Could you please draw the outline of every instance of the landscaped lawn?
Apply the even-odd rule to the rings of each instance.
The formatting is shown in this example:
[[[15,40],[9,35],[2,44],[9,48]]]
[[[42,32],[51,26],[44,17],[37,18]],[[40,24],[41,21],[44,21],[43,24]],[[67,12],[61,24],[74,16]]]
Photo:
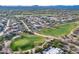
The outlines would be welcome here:
[[[54,28],[44,28],[38,32],[41,34],[54,36],[61,36],[66,35],[70,33],[72,29],[73,29],[78,25],[75,23],[67,23],[65,24],[59,25]]]
[[[36,46],[40,45],[44,42],[44,38],[39,36],[27,34],[22,34],[22,37],[14,40],[11,44],[11,46],[12,50],[16,51],[20,49],[22,50],[26,50],[34,48]]]

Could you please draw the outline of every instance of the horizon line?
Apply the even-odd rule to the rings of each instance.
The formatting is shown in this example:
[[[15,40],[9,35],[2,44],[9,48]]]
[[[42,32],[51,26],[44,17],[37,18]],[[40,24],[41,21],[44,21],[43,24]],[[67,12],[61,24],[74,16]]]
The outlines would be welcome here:
[[[1,6],[79,6],[79,5],[0,5]]]

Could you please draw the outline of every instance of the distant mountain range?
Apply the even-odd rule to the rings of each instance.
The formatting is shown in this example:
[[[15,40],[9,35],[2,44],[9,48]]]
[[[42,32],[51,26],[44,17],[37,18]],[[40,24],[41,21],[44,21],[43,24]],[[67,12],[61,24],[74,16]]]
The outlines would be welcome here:
[[[42,10],[47,9],[68,9],[71,10],[69,9],[74,10],[79,10],[79,5],[67,6],[62,5],[52,6],[41,6],[35,5],[33,6],[0,6],[0,10],[37,10],[44,9]]]

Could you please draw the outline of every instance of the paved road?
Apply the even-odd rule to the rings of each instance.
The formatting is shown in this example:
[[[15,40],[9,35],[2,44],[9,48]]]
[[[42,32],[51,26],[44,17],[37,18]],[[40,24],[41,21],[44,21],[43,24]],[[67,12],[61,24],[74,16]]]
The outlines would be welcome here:
[[[4,40],[4,45],[2,51],[5,53],[11,53],[11,51],[9,47],[11,42],[11,40]],[[1,32],[1,35],[4,35],[5,34],[5,30],[6,32],[9,28],[10,22],[10,18],[7,22],[7,23],[4,30]]]
[[[29,31],[30,33],[31,31],[27,25],[28,24],[25,24],[23,20],[20,20],[23,24],[25,27],[25,29]]]
[[[7,21],[7,23],[3,31],[1,33],[0,31],[0,36],[2,36],[6,30],[7,31],[9,29],[10,19]]]

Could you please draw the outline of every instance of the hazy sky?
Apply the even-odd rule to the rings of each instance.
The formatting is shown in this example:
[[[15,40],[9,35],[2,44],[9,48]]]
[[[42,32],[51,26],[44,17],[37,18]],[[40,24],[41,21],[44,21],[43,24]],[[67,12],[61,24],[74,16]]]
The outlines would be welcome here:
[[[79,5],[79,0],[0,0],[0,5]]]

